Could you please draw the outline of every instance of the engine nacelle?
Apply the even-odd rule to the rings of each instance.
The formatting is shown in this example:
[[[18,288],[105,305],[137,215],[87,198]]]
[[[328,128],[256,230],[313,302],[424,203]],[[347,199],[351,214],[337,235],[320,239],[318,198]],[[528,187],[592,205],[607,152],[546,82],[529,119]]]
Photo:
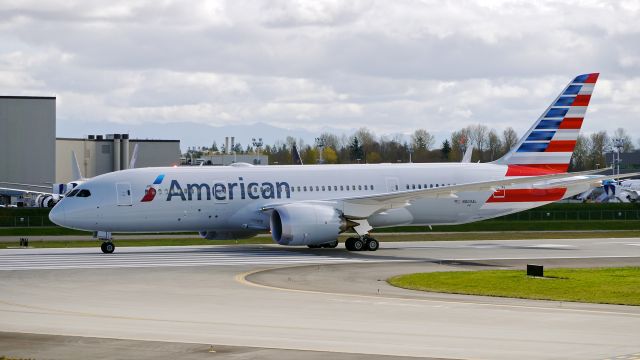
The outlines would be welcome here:
[[[200,231],[199,234],[202,238],[209,240],[229,240],[249,238],[253,237],[257,235],[257,233],[248,231],[234,231],[236,232],[228,231]]]
[[[275,208],[271,214],[270,225],[273,240],[280,245],[316,245],[328,243],[337,240],[338,234],[347,229],[347,222],[336,209],[330,206],[314,204],[294,204],[281,205]]]
[[[61,199],[57,196],[53,195],[47,195],[41,194],[36,197],[35,204],[36,207],[47,208],[51,208]]]

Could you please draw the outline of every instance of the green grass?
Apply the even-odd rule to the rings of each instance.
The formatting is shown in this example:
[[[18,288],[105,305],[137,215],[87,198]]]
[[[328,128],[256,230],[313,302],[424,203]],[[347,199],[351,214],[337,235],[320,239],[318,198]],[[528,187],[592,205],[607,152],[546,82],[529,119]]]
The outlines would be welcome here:
[[[527,277],[524,270],[459,271],[453,272],[420,273],[397,276],[387,280],[390,284],[399,287],[410,289],[435,292],[475,295],[578,302],[630,305],[640,306],[640,267],[626,267],[622,268],[562,269],[551,269],[545,270],[545,278]]]
[[[233,240],[209,240],[197,238],[156,239],[126,240],[118,240],[117,237],[113,239],[116,247],[147,246],[178,246],[201,245],[220,245],[243,244],[269,244],[273,243],[272,239],[267,237]],[[63,240],[45,241],[29,241],[29,246],[35,248],[63,248],[100,247],[101,241],[96,239],[95,241],[87,240],[71,241]],[[19,242],[13,243],[0,243],[0,249],[19,246]]]
[[[640,231],[622,231],[606,232],[478,232],[417,234],[413,233],[401,234],[373,234],[380,242],[413,241],[460,241],[469,240],[473,241],[488,240],[515,240],[538,239],[617,238],[640,237]],[[194,233],[192,238],[181,238],[120,240],[117,233],[114,238],[115,246],[173,246],[206,245],[253,244],[273,244],[271,237],[264,236],[238,240],[208,240],[200,238]],[[61,248],[84,247],[96,247],[100,244],[100,240],[92,240],[90,234],[86,234],[86,240],[66,240],[64,236],[60,236],[60,239],[43,241],[37,240],[29,240],[29,246],[36,248]],[[0,243],[0,248],[16,247],[20,242],[4,242]],[[339,237],[341,242],[353,234],[344,234]]]

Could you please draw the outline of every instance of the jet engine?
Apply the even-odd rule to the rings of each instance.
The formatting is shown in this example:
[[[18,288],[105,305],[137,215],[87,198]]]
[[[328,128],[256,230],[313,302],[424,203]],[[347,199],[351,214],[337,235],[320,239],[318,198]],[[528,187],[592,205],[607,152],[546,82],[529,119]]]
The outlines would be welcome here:
[[[36,197],[35,203],[35,207],[48,208],[52,208],[60,199],[58,196],[54,195],[49,195],[41,194]]]
[[[257,233],[248,231],[200,231],[199,234],[202,238],[209,240],[227,240],[238,239],[249,238],[253,237],[257,235]]]
[[[270,227],[273,240],[280,245],[316,245],[325,244],[337,240],[338,234],[344,231],[348,228],[348,223],[337,210],[330,206],[314,204],[293,203],[276,207],[272,212],[270,220]]]

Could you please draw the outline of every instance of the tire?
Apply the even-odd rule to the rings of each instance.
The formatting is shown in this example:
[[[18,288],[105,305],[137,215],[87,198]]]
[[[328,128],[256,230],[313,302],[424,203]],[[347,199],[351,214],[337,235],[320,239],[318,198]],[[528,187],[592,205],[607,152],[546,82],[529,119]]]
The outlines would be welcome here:
[[[355,239],[352,246],[354,251],[362,251],[365,247],[365,242],[360,239]]]
[[[348,238],[345,242],[345,248],[350,251],[354,251],[355,249],[353,245],[353,244],[356,239],[352,238]]]
[[[115,249],[115,245],[111,242],[104,242],[101,246],[101,251],[102,249],[103,253],[109,254],[113,253]]]
[[[366,242],[365,246],[366,250],[370,251],[374,251],[378,250],[379,246],[379,242],[375,239],[368,239]]]
[[[337,247],[339,243],[338,240],[335,240],[335,241],[325,244],[325,247],[328,248],[335,248]]]

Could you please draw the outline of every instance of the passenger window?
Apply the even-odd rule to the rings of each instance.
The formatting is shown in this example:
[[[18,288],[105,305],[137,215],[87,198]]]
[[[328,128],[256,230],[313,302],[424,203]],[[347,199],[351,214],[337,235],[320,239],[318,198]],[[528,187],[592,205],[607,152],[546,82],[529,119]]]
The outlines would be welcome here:
[[[368,185],[364,185],[364,189],[367,190],[368,190]]]
[[[305,192],[307,191],[307,187],[305,185],[303,188]]]
[[[360,185],[358,185],[358,190],[362,190],[362,186]]]
[[[349,191],[350,189],[349,185],[346,185],[346,190]]]
[[[76,196],[79,197],[87,197],[91,196],[91,195],[90,191],[86,189],[83,189],[79,191]]]
[[[374,186],[372,185],[370,186],[371,190],[374,190]]]
[[[309,189],[309,191],[313,191],[313,186],[310,186]]]
[[[342,184],[340,187],[340,191],[344,191],[344,188]]]
[[[438,187],[438,184],[435,184],[436,187]]]
[[[412,189],[415,189],[416,187],[414,183],[412,186]]]
[[[322,191],[325,191],[325,186],[322,186]]]
[[[315,189],[316,191],[320,191],[319,186],[316,186]]]
[[[407,190],[411,189],[410,188],[409,184],[407,184],[406,187]]]
[[[334,191],[337,191],[338,189],[338,187],[336,186],[334,186]]]

